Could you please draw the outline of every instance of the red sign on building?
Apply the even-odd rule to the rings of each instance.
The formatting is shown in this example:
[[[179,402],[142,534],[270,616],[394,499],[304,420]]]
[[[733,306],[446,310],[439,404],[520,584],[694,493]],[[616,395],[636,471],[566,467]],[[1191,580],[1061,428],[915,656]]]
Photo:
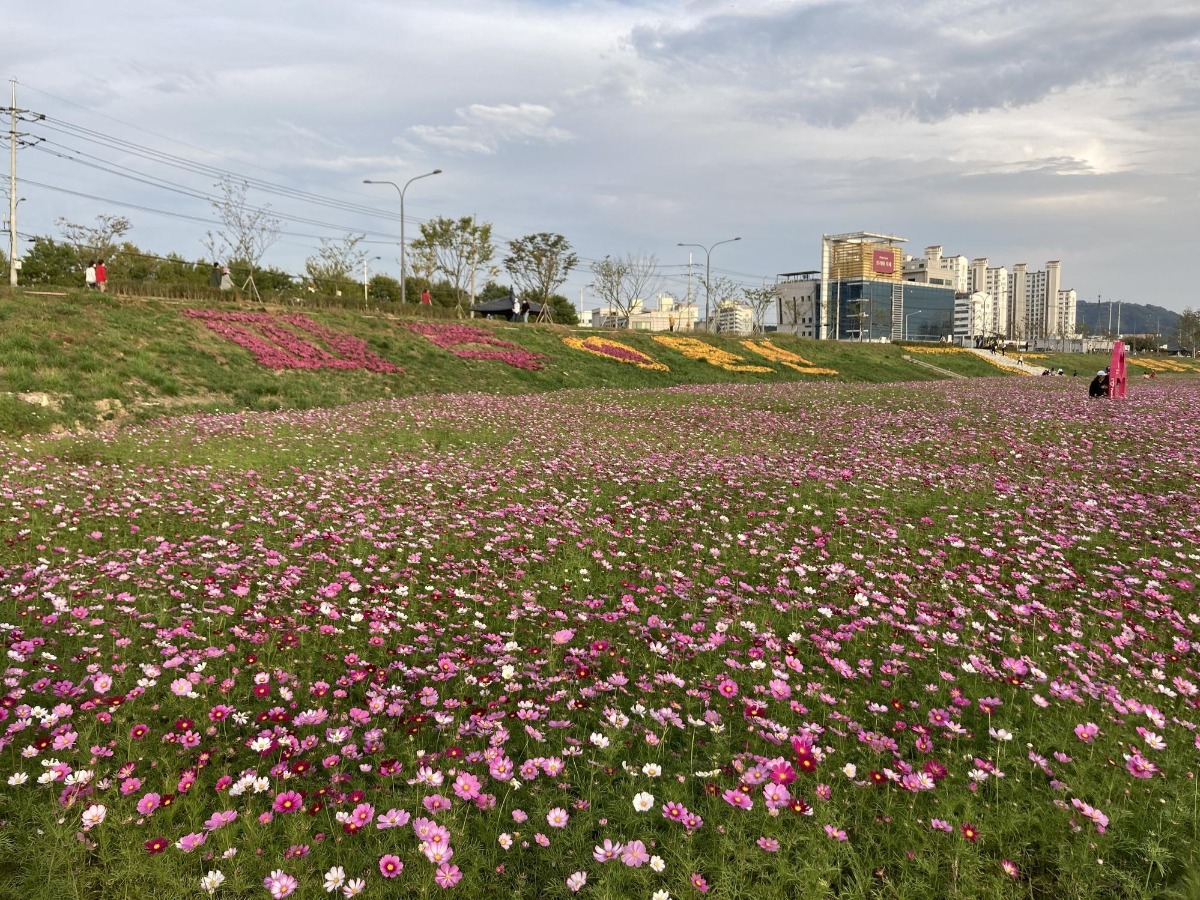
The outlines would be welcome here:
[[[873,272],[881,274],[894,274],[895,270],[895,256],[893,251],[889,250],[873,250]]]

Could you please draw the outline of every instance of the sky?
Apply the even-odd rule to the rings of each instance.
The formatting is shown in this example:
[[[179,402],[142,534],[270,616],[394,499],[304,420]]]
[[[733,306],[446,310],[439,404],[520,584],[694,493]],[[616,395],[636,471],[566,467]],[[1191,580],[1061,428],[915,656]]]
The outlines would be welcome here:
[[[711,272],[749,288],[773,284],[780,273],[819,268],[821,234],[874,230],[908,238],[905,252],[920,256],[927,244],[995,265],[1062,263],[1063,283],[1085,301],[1146,302],[1177,310],[1200,305],[1191,268],[1200,233],[1200,4],[1193,0],[757,0],[751,3],[666,0],[322,0],[33,2],[18,0],[4,9],[2,107],[17,79],[17,107],[47,119],[23,122],[18,154],[18,233],[59,237],[56,219],[87,223],[102,214],[125,215],[134,225],[127,237],[146,252],[204,258],[204,234],[215,229],[213,168],[282,190],[250,189],[247,200],[284,219],[283,234],[263,262],[296,273],[324,239],[364,233],[372,270],[398,276],[398,194],[365,178],[400,182],[440,167],[444,173],[412,183],[405,196],[407,239],[429,218],[471,216],[492,224],[500,262],[505,241],[540,231],[564,234],[581,260],[560,292],[589,309],[600,304],[588,289],[592,261],[631,254],[656,258],[666,291],[686,296],[689,270],[703,275],[704,246],[739,237],[710,251]]]

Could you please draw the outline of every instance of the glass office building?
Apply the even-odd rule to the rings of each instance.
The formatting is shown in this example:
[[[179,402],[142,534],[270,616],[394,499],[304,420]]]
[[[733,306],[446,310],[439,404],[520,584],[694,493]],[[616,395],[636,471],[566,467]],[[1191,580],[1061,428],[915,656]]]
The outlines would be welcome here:
[[[856,280],[852,281],[836,281],[829,285],[830,304],[827,308],[833,320],[825,323],[829,334],[838,340],[885,341],[889,340],[938,341],[951,338],[954,333],[955,292],[952,288],[933,285],[875,280]],[[901,294],[897,303],[897,289]]]

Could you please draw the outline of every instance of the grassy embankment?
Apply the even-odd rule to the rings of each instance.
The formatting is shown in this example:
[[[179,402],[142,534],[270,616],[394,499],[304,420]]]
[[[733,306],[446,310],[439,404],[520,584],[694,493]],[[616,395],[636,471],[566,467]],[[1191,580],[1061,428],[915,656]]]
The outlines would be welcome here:
[[[406,370],[401,374],[381,374],[360,370],[272,370],[257,363],[252,353],[215,334],[202,323],[181,314],[187,308],[211,308],[216,304],[71,293],[58,297],[11,291],[0,295],[0,434],[13,435],[89,429],[111,420],[140,420],[184,412],[328,408],[358,401],[431,393],[478,391],[503,395],[560,389],[665,387],[686,384],[803,381],[889,382],[935,380],[946,377],[916,360],[965,376],[1004,376],[1006,372],[969,353],[916,354],[894,345],[832,344],[771,335],[773,344],[809,359],[815,367],[836,370],[836,375],[803,374],[770,362],[771,373],[729,372],[657,344],[649,334],[630,332],[609,335],[669,366],[669,371],[647,370],[571,349],[562,342],[563,336],[596,332],[543,325],[515,325],[474,320],[471,324],[494,330],[495,336],[547,357],[541,371],[526,371],[492,361],[461,360],[403,326],[425,312],[417,307],[401,310],[265,308],[279,315],[300,311],[327,329],[361,338],[373,354]],[[707,334],[702,339],[759,366],[767,361],[747,353],[735,340]],[[1079,358],[1060,364],[1086,370],[1095,360]],[[263,311],[261,306],[226,304],[222,309]]]

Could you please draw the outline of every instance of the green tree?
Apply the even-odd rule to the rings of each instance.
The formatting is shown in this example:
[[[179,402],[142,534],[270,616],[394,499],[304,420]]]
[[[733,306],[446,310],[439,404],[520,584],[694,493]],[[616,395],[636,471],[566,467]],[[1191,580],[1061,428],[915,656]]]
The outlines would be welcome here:
[[[495,252],[491,239],[492,227],[490,223],[476,223],[473,217],[461,217],[457,219],[438,217],[420,225],[421,237],[413,241],[409,248],[414,270],[431,278],[435,274],[442,274],[453,289],[456,307],[461,315],[468,289],[478,276],[490,274],[493,269],[491,262]]]
[[[83,287],[83,267],[80,263],[74,247],[66,242],[57,242],[51,238],[38,236],[22,259],[21,282],[26,285],[58,285]]]
[[[523,299],[545,305],[556,289],[564,283],[569,273],[578,264],[578,258],[567,239],[560,234],[542,232],[525,236],[508,242],[508,254],[502,262]]]
[[[778,301],[779,295],[775,288],[766,286],[759,288],[743,288],[743,297],[753,312],[753,324],[752,333],[761,334],[765,329],[764,324],[766,313]]]
[[[386,275],[379,274],[370,276],[369,289],[369,298],[373,300],[399,303],[401,294],[399,280]]]
[[[557,324],[574,326],[579,324],[578,314],[576,309],[569,299],[559,294],[552,294],[545,303],[550,307],[552,321]]]
[[[308,258],[305,264],[306,276],[321,293],[335,294],[340,291],[346,294],[359,290],[360,284],[357,280],[367,254],[359,245],[365,238],[365,234],[348,234],[339,240],[321,238],[316,255]]]

